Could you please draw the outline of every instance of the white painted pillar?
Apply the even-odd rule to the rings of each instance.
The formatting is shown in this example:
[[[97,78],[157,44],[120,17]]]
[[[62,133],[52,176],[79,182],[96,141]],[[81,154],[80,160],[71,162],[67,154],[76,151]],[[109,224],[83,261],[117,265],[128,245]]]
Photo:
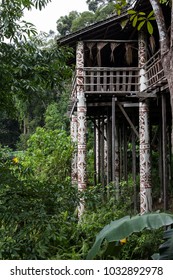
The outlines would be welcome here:
[[[141,214],[147,213],[152,211],[152,197],[151,190],[152,192],[151,183],[151,164],[150,145],[149,122],[149,108],[147,100],[144,100],[139,102],[139,133],[140,147],[139,145],[140,153],[140,210]],[[142,31],[140,32],[139,33],[139,46],[138,50],[139,64],[140,69],[141,67],[140,74],[140,80],[139,78],[140,86],[140,92],[141,92],[146,89],[147,85],[147,79],[145,73],[144,65],[147,59],[147,53],[146,55],[147,47],[144,33]]]
[[[72,141],[74,144],[74,150],[72,159],[71,168],[71,177],[72,185],[76,185],[77,183],[77,172],[78,174],[77,167],[77,142],[78,136],[77,129],[78,131],[77,124],[77,116],[73,114],[71,118],[71,137]]]
[[[86,106],[86,101],[84,91],[84,45],[82,41],[77,42],[76,55],[76,68],[77,72],[76,74],[77,78],[76,82],[77,86],[77,112],[78,134],[78,167],[77,165],[78,171],[78,190],[81,191],[85,189],[87,185],[86,163],[86,131],[87,127],[86,114],[87,109]],[[84,207],[84,203],[82,200],[78,209],[79,215],[79,216],[83,213]]]

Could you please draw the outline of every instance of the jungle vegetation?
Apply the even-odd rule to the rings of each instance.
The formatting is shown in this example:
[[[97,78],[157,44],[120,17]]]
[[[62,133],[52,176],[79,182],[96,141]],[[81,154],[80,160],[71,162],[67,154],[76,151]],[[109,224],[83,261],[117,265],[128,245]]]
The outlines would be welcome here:
[[[17,0],[15,1],[1,1],[0,8],[1,17],[0,24],[0,115],[0,259],[39,260],[54,259],[58,260],[73,259],[83,260],[87,258],[108,259],[151,259],[153,255],[158,258],[162,257],[167,258],[173,257],[168,250],[172,245],[172,230],[168,228],[168,232],[164,233],[163,226],[172,225],[172,215],[155,213],[152,220],[153,226],[148,227],[148,219],[142,217],[138,232],[134,230],[135,225],[134,220],[141,218],[134,210],[133,203],[133,185],[130,175],[128,181],[121,181],[121,198],[116,200],[114,187],[110,184],[104,189],[99,185],[93,186],[92,171],[93,154],[92,149],[92,139],[88,138],[89,186],[84,193],[78,193],[77,187],[71,185],[70,172],[71,157],[75,148],[71,141],[69,133],[68,103],[70,92],[70,81],[73,69],[66,65],[66,60],[72,55],[70,49],[61,49],[56,47],[56,40],[50,39],[49,34],[38,34],[34,26],[22,20],[23,11],[34,6],[38,9],[44,8],[52,0]],[[114,1],[87,0],[89,10],[80,14],[73,10],[68,16],[57,19],[57,36],[62,36],[81,27],[109,16],[115,10]],[[115,235],[113,239],[110,238],[112,230],[116,230],[124,219],[128,219],[127,230],[120,236]],[[81,199],[85,199],[85,210],[80,220],[78,218],[77,208]],[[102,235],[105,226],[112,221],[118,221],[111,224],[108,236]],[[156,188],[155,202],[158,202],[159,184]],[[157,170],[154,169],[153,176],[157,177]],[[100,243],[95,245],[96,236]],[[164,244],[165,239],[169,241],[168,245]],[[160,249],[160,244],[163,244],[164,250]],[[128,216],[133,217],[130,223]],[[114,242],[114,246],[110,246],[110,242]],[[153,156],[157,158],[157,151]],[[159,205],[161,213],[163,207]]]

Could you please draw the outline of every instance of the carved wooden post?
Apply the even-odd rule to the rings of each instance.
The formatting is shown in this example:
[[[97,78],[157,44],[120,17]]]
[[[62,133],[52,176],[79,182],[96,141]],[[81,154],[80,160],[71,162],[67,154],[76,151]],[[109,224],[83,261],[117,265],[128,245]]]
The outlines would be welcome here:
[[[149,109],[148,102],[146,101],[140,101],[139,104],[139,127],[140,149],[140,210],[141,214],[152,211],[152,205],[151,184],[151,170],[150,147],[149,124]],[[146,61],[146,50],[147,48],[146,43],[145,36],[143,32],[139,32],[139,51],[138,55],[139,59],[139,67],[141,68],[140,73],[140,91],[141,91],[145,90],[146,86],[147,80],[145,73],[144,65]]]
[[[107,123],[107,121],[104,125],[104,166],[105,180],[105,184],[107,184],[108,172],[108,149],[107,134],[107,126],[106,128]]]
[[[71,167],[71,175],[72,185],[78,184],[77,183],[77,155],[76,146],[73,154],[73,155]],[[77,117],[76,115],[72,115],[71,120],[71,137],[72,141],[74,144],[75,146],[77,143],[77,137],[78,139],[77,134],[78,136],[77,131]]]
[[[98,185],[99,182],[99,161],[100,163],[99,158],[99,138],[98,123],[99,123],[97,118],[96,122],[95,135],[95,142],[96,140],[95,145],[95,150],[96,166],[96,181]]]
[[[84,91],[84,69],[83,71],[84,63],[84,46],[82,41],[79,41],[77,45],[76,54],[76,61],[77,75],[76,73],[77,78],[76,82],[77,86],[77,111],[78,133],[78,190],[83,191],[86,187],[87,183],[86,168],[86,127],[87,129],[86,122],[86,101]],[[79,215],[80,216],[83,212],[84,208],[84,204],[82,201],[79,208],[78,207]]]
[[[116,118],[115,107],[116,99],[114,96],[112,99],[112,180],[115,187],[116,193],[116,198],[118,201],[119,197],[119,161],[119,150],[118,135],[118,131],[117,127]]]

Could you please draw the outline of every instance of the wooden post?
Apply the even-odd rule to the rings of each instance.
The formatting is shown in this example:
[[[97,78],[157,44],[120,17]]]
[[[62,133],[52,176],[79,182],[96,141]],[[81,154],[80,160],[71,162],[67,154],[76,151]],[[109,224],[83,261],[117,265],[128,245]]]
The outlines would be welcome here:
[[[104,145],[104,116],[102,116],[101,121],[101,178],[102,188],[104,188],[105,182],[104,184],[104,179],[105,173],[104,175],[105,167],[104,169],[105,164],[104,163],[105,157],[104,150],[105,152]]]
[[[125,123],[123,123],[123,176],[125,181],[128,181],[127,166],[127,127]]]
[[[107,110],[107,186],[110,183],[111,179],[111,131],[110,116],[109,110]]]
[[[132,135],[132,176],[133,182],[134,198],[134,213],[138,212],[137,211],[137,197],[136,182],[136,170],[137,172],[136,167],[136,147],[135,138],[135,134],[133,130],[134,129],[131,129]]]
[[[100,115],[98,118],[98,182],[100,185],[101,181],[101,140],[100,125]]]
[[[149,123],[149,108],[148,103],[145,99],[145,101],[140,101],[139,106],[139,130],[140,148],[139,146],[140,152],[140,210],[141,214],[152,211],[151,178],[151,163],[150,146]],[[141,92],[146,89],[147,78],[146,77],[145,72],[144,65],[146,61],[146,52],[147,48],[146,43],[146,39],[144,34],[141,30],[139,33],[139,43],[138,52],[140,72],[140,92]]]
[[[71,170],[71,177],[72,185],[76,185],[77,183],[77,154],[76,148],[77,142],[77,129],[78,131],[77,124],[77,117],[76,115],[72,115],[71,120],[71,135],[72,143],[73,141],[75,148],[74,146],[74,151],[72,159]]]
[[[108,184],[107,183],[108,171],[108,149],[107,134],[107,125],[106,127],[107,122],[106,124],[107,119],[103,119],[104,123],[104,185]]]
[[[166,97],[163,93],[162,96],[162,161],[163,171],[162,169],[163,177],[163,192],[164,206],[164,210],[165,212],[168,208],[167,192],[168,180],[167,173],[168,169],[167,158],[167,151],[166,128]]]
[[[118,138],[117,127],[115,111],[115,101],[117,100],[114,96],[112,99],[112,179],[114,186],[115,184],[116,196],[117,201],[119,197],[119,153]]]
[[[98,145],[97,140],[97,133],[96,118],[94,121],[94,184],[96,187],[97,181],[97,143]]]
[[[84,64],[84,46],[82,41],[79,41],[77,45],[76,54],[76,64],[77,78],[76,82],[77,86],[77,110],[78,132],[78,190],[81,191],[85,189],[87,185],[86,163],[86,131],[87,127],[86,114],[87,109],[86,106],[86,101],[84,91],[84,74],[83,70]],[[79,218],[83,212],[84,208],[84,203],[82,200],[78,209]]]
[[[115,99],[113,96],[112,101],[112,180],[114,184],[115,181]]]

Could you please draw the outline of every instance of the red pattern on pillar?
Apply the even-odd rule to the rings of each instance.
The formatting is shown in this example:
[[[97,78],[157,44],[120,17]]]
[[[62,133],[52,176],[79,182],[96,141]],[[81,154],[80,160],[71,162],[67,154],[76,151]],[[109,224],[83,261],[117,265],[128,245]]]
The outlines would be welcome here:
[[[86,101],[84,91],[84,73],[83,69],[84,65],[84,46],[82,41],[81,41],[77,43],[76,56],[77,78],[76,84],[77,82],[77,111],[78,133],[78,190],[81,191],[85,189],[87,184],[86,165],[86,131],[87,127],[86,114]],[[83,212],[84,208],[84,203],[82,200],[78,209],[79,213],[79,217]]]
[[[77,183],[77,154],[76,148],[77,142],[77,137],[78,139],[77,134],[78,136],[77,131],[77,116],[73,115],[72,114],[71,121],[71,136],[72,142],[73,142],[75,146],[73,155],[72,159],[71,168],[71,175],[72,185],[78,184]]]
[[[140,149],[140,210],[141,214],[143,214],[152,211],[151,178],[151,163],[150,146],[149,123],[149,109],[148,102],[146,101],[142,101],[140,102],[139,103],[139,127]],[[146,50],[147,48],[144,33],[140,31],[139,36],[139,67],[141,68],[140,73],[140,91],[143,91],[146,87],[146,83],[147,81],[145,73],[144,65],[146,61]]]

